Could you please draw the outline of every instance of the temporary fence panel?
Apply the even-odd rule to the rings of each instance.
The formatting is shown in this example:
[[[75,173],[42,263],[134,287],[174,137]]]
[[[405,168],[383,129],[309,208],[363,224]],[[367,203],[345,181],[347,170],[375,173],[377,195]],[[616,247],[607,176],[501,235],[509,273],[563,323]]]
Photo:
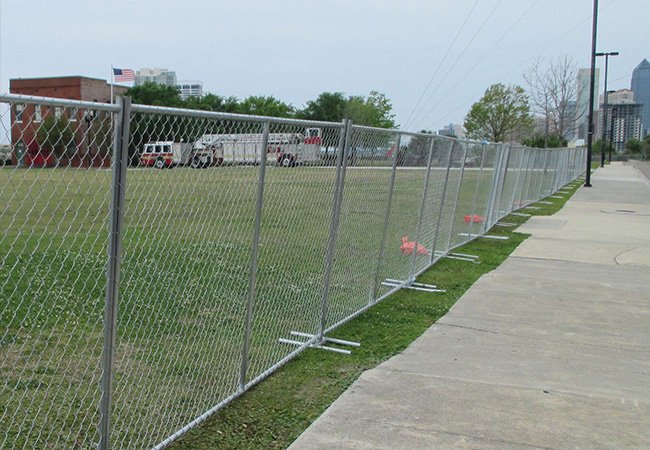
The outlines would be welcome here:
[[[0,194],[6,205],[0,213],[0,290],[4,301],[0,307],[0,448],[163,448],[308,347],[322,345],[324,335],[399,289],[455,248],[483,234],[508,213],[552,193],[581,174],[586,155],[579,149],[536,149],[358,126],[348,121],[330,123],[134,105],[126,97],[114,105],[11,95],[0,96],[0,119],[13,164],[0,167]]]

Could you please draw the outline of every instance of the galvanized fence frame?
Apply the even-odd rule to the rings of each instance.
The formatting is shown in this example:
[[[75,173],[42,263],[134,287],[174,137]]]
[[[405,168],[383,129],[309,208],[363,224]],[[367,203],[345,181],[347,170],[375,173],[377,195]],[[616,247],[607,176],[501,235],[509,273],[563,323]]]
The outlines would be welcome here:
[[[236,131],[261,130],[261,152],[254,162],[257,171],[245,304],[241,317],[241,348],[236,340],[231,346],[232,353],[240,355],[236,387],[179,427],[166,428],[159,423],[149,425],[162,430],[138,445],[162,449],[308,348],[321,348],[343,352],[339,347],[327,347],[328,343],[342,343],[325,335],[402,288],[412,286],[418,276],[456,248],[484,234],[505,216],[557,191],[563,186],[581,176],[585,155],[582,149],[534,149],[511,145],[459,140],[427,134],[380,129],[355,125],[349,120],[337,123],[284,119],[137,105],[131,105],[129,98],[119,97],[115,105],[14,95],[0,95],[0,104],[8,106],[3,119],[12,121],[5,132],[12,132],[17,126],[18,105],[34,105],[34,119],[40,107],[65,108],[71,118],[81,109],[112,114],[111,197],[108,222],[104,224],[108,232],[102,354],[96,363],[102,367],[96,438],[92,430],[85,430],[83,446],[95,446],[103,450],[125,446],[125,442],[113,440],[114,391],[116,339],[120,334],[120,295],[125,214],[129,184],[139,176],[129,170],[129,148],[135,132],[131,125],[136,115],[151,117],[173,130],[174,126],[208,122],[224,129],[238,123]],[[324,174],[321,187],[331,190],[328,224],[322,242],[313,243],[322,249],[322,270],[311,300],[314,307],[307,310],[309,329],[285,330],[300,338],[274,337],[280,345],[293,345],[294,349],[263,357],[269,361],[251,373],[250,360],[259,356],[259,350],[252,356],[252,341],[255,337],[256,302],[265,216],[267,191],[267,176],[276,172],[268,158],[272,128],[290,132],[316,126],[329,130],[332,142],[325,154],[334,148],[335,159],[331,167],[320,157],[308,174]],[[350,218],[356,202],[364,199],[360,178],[378,179],[378,191],[370,192],[381,207],[372,231]],[[362,262],[373,270],[348,274],[341,240],[356,242],[360,250],[364,233],[370,235],[364,254],[371,255],[374,247],[375,259]],[[25,173],[16,167],[0,169],[7,174],[7,180],[0,179],[0,189],[13,189],[11,175]],[[397,232],[408,233],[415,241],[404,235],[403,258],[396,257],[394,249]],[[10,320],[2,335],[29,332]],[[342,300],[341,293],[350,282],[358,282],[361,290],[350,293]],[[22,446],[46,446],[40,433]],[[18,412],[7,409],[0,415],[4,423]],[[7,434],[0,437],[0,446],[12,445]],[[18,234],[7,248],[12,252],[20,238]],[[6,384],[0,388],[0,396],[9,391],[11,386]],[[59,176],[56,166],[50,174],[50,179]],[[271,315],[283,312],[268,305]],[[16,218],[0,216],[11,225]],[[381,148],[379,157],[374,154],[374,147]],[[52,205],[49,201],[44,208],[45,214]],[[4,259],[0,259],[0,274],[4,267]],[[369,149],[373,152],[369,157],[362,153]]]

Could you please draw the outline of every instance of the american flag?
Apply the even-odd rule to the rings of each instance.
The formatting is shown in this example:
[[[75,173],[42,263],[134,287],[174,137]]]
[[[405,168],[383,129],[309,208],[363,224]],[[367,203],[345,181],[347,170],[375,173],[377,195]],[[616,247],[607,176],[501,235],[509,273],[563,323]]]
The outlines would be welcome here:
[[[135,72],[131,69],[127,69],[113,68],[114,82],[129,82],[135,80]]]

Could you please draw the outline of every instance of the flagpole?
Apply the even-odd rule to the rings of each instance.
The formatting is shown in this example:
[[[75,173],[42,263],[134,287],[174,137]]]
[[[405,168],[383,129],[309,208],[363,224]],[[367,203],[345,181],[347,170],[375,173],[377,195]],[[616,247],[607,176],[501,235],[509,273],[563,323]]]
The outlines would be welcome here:
[[[113,104],[114,102],[114,69],[112,65],[111,66],[111,79],[110,94],[111,98],[110,103]]]

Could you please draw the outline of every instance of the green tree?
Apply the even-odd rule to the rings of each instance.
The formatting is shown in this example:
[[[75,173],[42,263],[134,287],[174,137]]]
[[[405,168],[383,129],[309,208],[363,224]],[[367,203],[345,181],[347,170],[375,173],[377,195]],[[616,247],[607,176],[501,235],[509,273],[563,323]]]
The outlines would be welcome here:
[[[344,114],[346,118],[350,119],[356,124],[382,128],[396,128],[396,124],[394,120],[394,114],[392,114],[392,105],[385,95],[376,91],[371,91],[367,97],[359,96],[349,96]]]
[[[514,134],[521,134],[531,129],[533,124],[528,98],[523,88],[515,85],[506,86],[499,83],[489,87],[479,102],[474,103],[465,119],[464,126],[469,137],[494,142],[503,142],[511,139]]]
[[[190,97],[183,102],[183,107],[190,109],[194,109],[219,112],[236,113],[239,109],[239,101],[235,96],[225,97],[209,93],[199,97]]]
[[[36,134],[36,140],[43,153],[53,152],[57,158],[61,158],[65,154],[66,150],[73,142],[73,133],[69,126],[68,119],[64,117],[56,118],[51,115],[47,115],[39,127]]]
[[[125,95],[132,97],[132,103],[157,106],[176,107],[182,106],[182,102],[178,90],[173,86],[168,86],[151,82],[147,82],[142,85],[136,86],[129,88]]]
[[[629,140],[628,140],[625,147],[626,149],[626,153],[630,154],[631,155],[641,155],[642,149],[643,151],[643,146],[642,142],[636,139],[631,139]]]
[[[238,107],[238,112],[242,114],[246,114],[266,116],[277,117],[293,117],[295,113],[295,108],[291,105],[281,101],[271,96],[249,96],[240,103]]]
[[[555,148],[566,147],[568,143],[566,139],[562,138],[559,134],[555,133],[546,136],[542,133],[536,133],[522,140],[522,144],[529,147],[542,148]]]
[[[339,122],[344,118],[346,107],[348,102],[343,93],[339,92],[324,92],[319,95],[317,99],[308,101],[305,108],[297,112],[296,116],[303,119],[311,120],[335,122]]]

